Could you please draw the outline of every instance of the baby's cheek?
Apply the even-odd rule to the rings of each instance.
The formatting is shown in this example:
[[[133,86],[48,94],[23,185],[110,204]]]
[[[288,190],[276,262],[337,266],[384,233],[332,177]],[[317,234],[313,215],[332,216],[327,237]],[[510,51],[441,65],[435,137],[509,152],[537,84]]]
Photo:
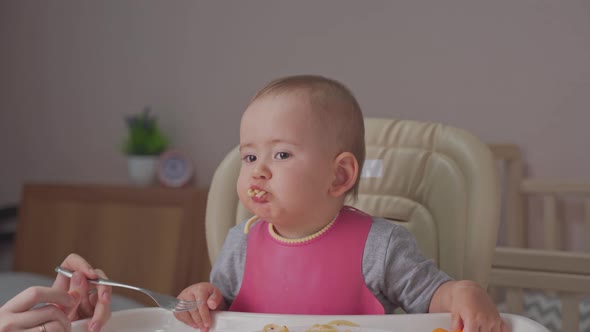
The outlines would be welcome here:
[[[244,198],[242,196],[246,194],[248,189],[247,184],[246,185],[242,175],[240,173],[240,175],[236,184],[236,190],[241,200],[242,199]]]
[[[244,204],[249,201],[247,193],[247,189],[244,189],[238,188],[238,192],[237,190],[238,196],[240,201]]]

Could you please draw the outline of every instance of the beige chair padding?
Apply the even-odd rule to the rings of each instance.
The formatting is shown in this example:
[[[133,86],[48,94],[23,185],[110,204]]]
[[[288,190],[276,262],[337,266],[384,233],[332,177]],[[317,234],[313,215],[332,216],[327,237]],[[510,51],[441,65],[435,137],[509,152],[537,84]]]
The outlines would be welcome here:
[[[358,201],[348,203],[375,216],[383,217],[406,226],[417,238],[420,247],[427,256],[434,259],[440,268],[456,279],[471,279],[486,287],[497,236],[500,210],[500,195],[497,168],[489,148],[477,138],[463,130],[440,124],[404,120],[365,118],[367,159],[365,171],[369,165],[373,170],[361,178]],[[206,215],[206,234],[210,259],[213,263],[220,251],[227,232],[231,227],[248,218],[250,214],[239,202],[235,187],[241,162],[238,150],[234,148],[220,164],[214,175],[209,192]]]

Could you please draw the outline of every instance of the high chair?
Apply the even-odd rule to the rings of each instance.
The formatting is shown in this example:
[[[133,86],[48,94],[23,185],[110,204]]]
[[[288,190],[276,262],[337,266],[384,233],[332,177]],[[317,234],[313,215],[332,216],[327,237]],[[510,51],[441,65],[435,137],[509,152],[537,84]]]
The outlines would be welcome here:
[[[464,130],[440,124],[404,120],[365,118],[366,146],[366,159],[361,176],[358,200],[347,203],[372,215],[382,217],[405,226],[416,236],[420,248],[427,257],[434,259],[440,268],[454,278],[474,280],[486,288],[489,276],[493,252],[495,247],[500,211],[500,193],[497,168],[489,148],[477,138]],[[205,225],[209,256],[212,264],[220,251],[229,228],[252,216],[239,202],[235,187],[241,162],[237,147],[230,151],[218,167],[212,180],[208,197]]]

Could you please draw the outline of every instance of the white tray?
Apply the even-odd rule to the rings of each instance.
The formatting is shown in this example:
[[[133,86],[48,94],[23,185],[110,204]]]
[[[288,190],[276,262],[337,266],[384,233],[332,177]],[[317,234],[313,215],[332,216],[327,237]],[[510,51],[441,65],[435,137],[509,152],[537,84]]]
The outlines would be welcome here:
[[[270,323],[285,325],[289,327],[308,327],[316,323],[326,323],[333,320],[342,319],[354,322],[364,327],[356,331],[369,332],[387,331],[398,332],[430,332],[437,327],[449,329],[451,319],[449,314],[377,315],[339,316],[282,315],[268,314],[258,314],[231,312],[213,312],[214,324],[210,332],[250,332],[261,331],[263,326]],[[112,316],[102,332],[161,332],[165,331],[192,332],[196,330],[178,321],[171,312],[158,308],[140,308],[113,312]],[[545,327],[527,318],[521,316],[508,314],[501,314],[504,321],[511,327],[510,332],[550,332]],[[72,332],[86,332],[87,320],[74,322]]]

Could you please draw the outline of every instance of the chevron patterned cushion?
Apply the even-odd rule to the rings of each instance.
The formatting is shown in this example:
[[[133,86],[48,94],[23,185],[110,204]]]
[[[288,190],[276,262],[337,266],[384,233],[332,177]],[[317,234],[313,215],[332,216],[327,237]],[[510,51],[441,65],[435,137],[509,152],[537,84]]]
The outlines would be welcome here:
[[[558,296],[553,295],[538,291],[526,291],[524,298],[524,312],[522,315],[538,322],[546,327],[550,330],[556,332],[562,331],[561,310],[561,303]],[[590,298],[587,297],[583,297],[580,302],[580,324],[579,331],[590,331]],[[506,305],[502,303],[498,305],[499,311],[506,312]]]

